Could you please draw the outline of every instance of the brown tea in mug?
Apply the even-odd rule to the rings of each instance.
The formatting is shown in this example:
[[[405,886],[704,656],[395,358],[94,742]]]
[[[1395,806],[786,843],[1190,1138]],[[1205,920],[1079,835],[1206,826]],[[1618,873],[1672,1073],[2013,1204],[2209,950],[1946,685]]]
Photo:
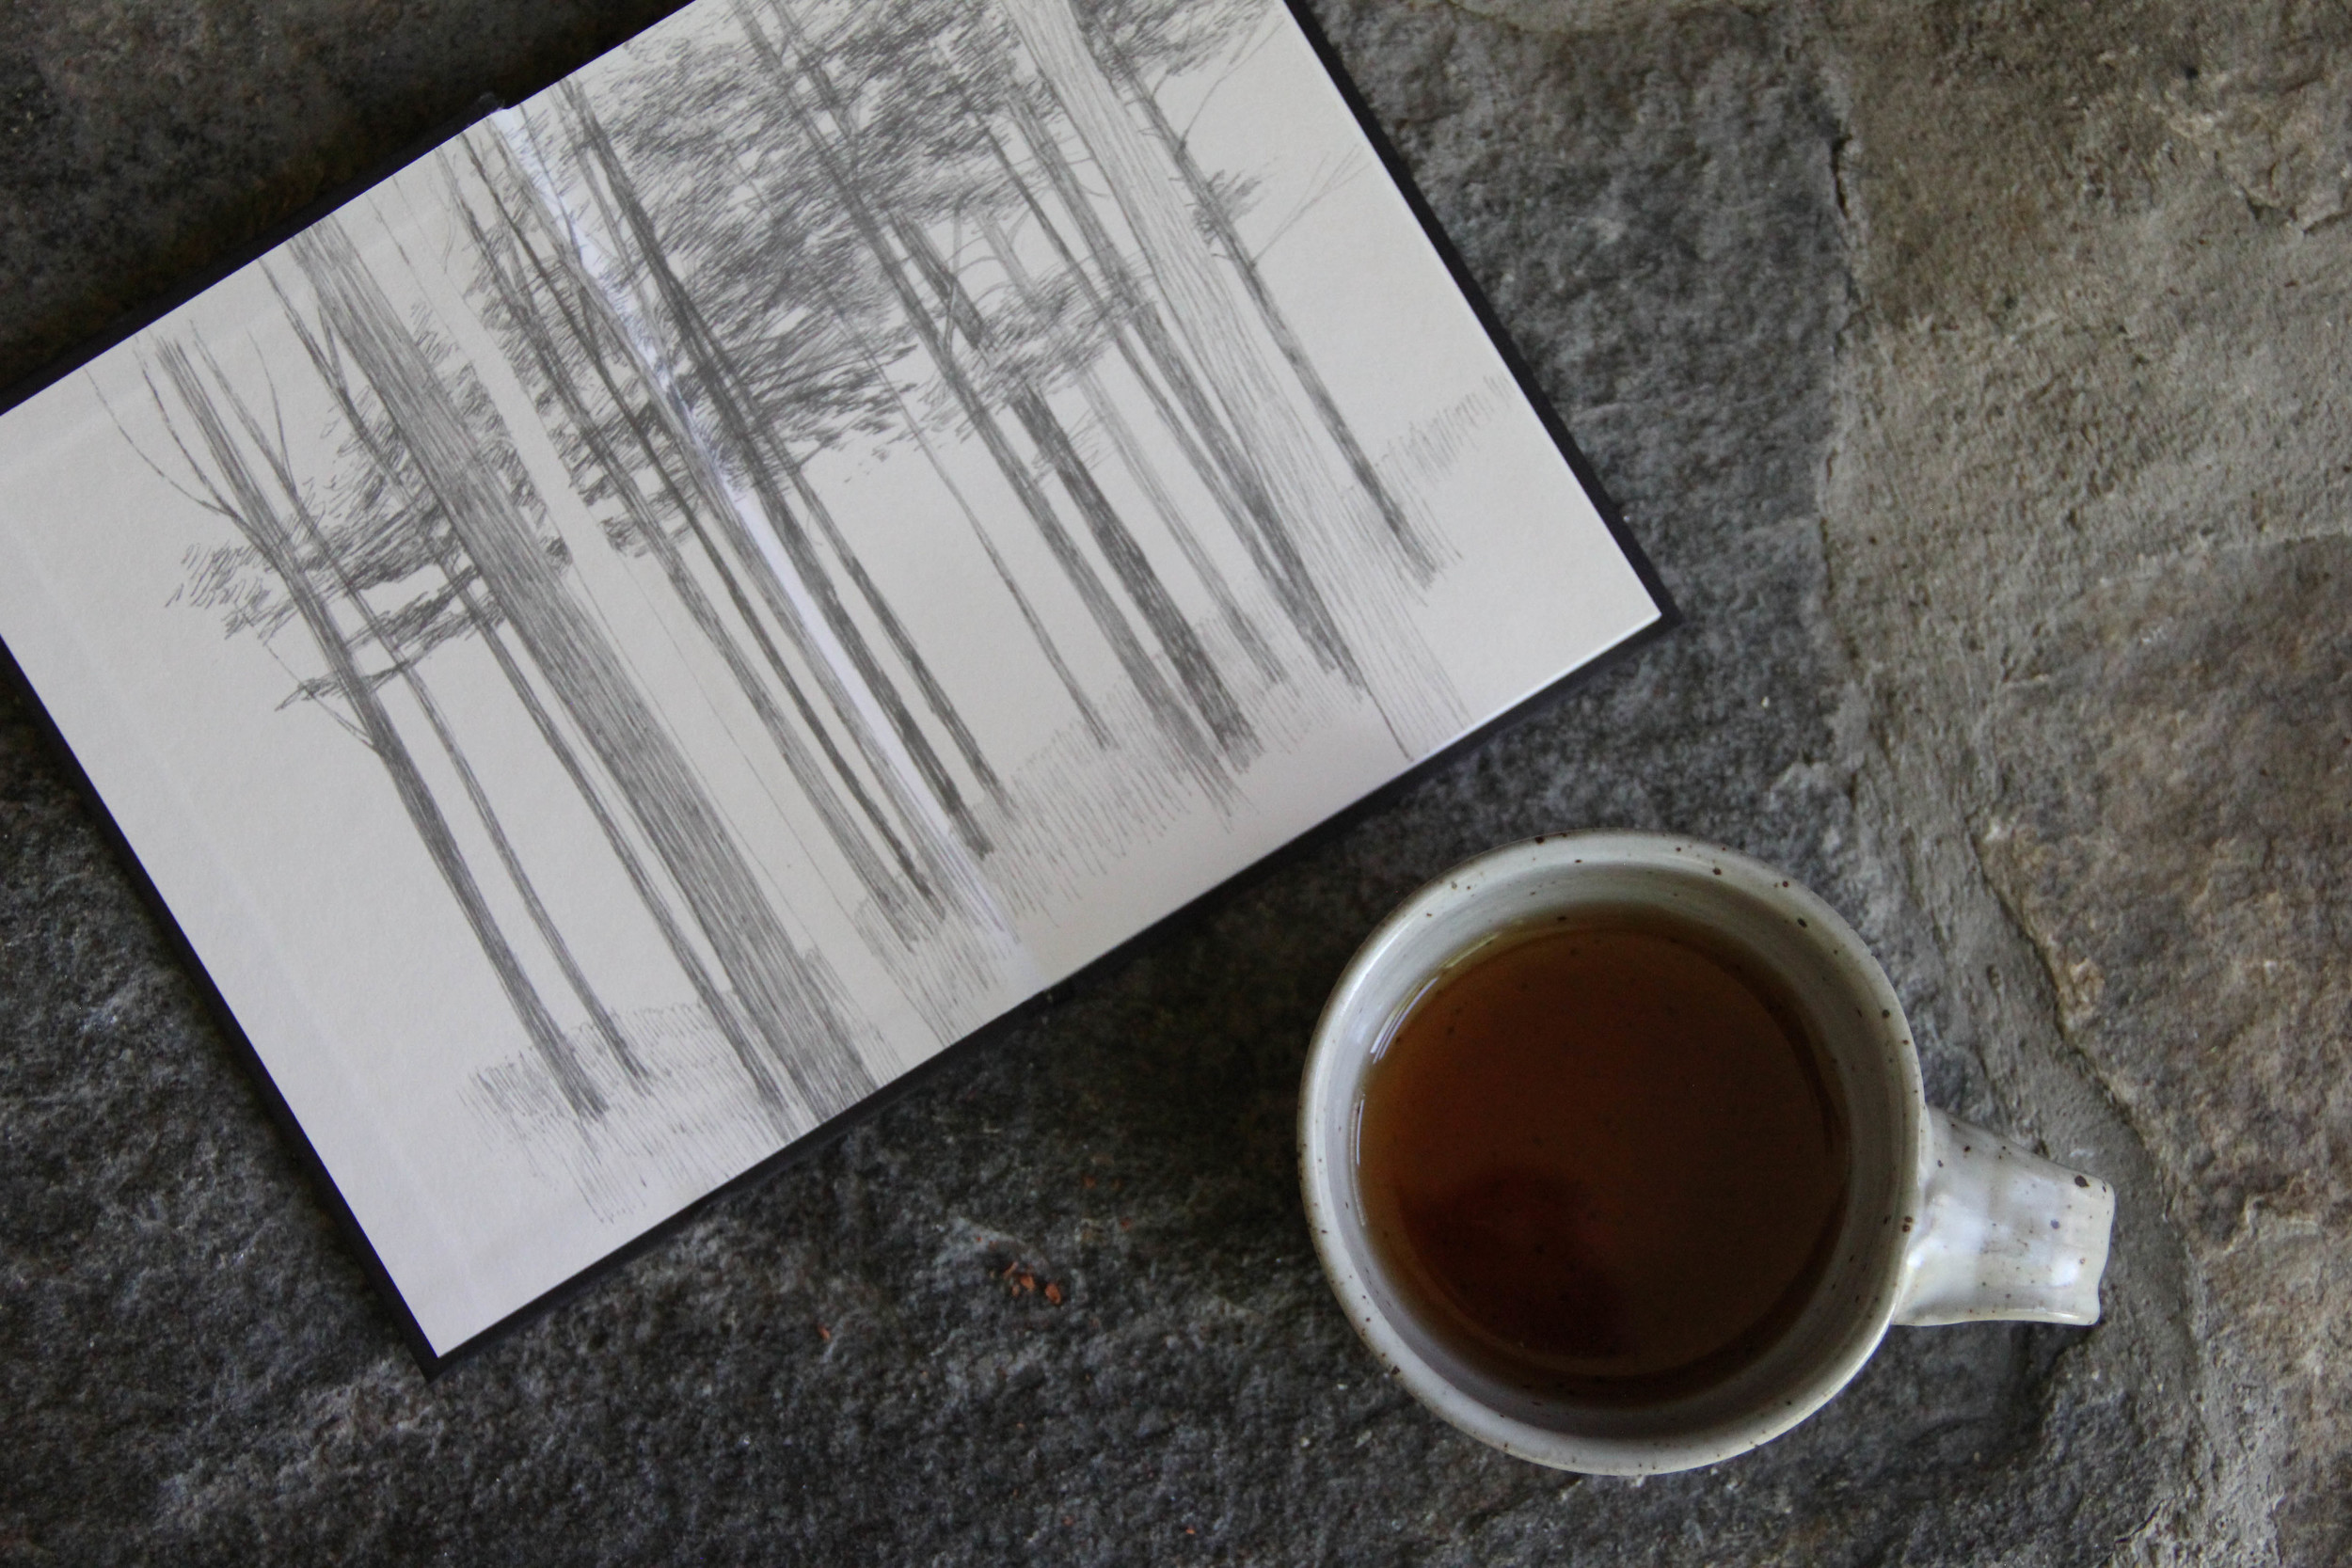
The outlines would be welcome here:
[[[1843,1117],[1824,1067],[1794,1006],[1759,966],[1707,931],[1645,911],[1592,911],[1509,933],[1440,974],[1406,1011],[1367,1070],[1359,1132],[1358,1180],[1370,1231],[1393,1278],[1422,1301],[1422,1317],[1479,1363],[1526,1387],[1587,1399],[1648,1399],[1707,1386],[1754,1359],[1797,1314],[1826,1264],[1844,1206],[1847,1161]]]

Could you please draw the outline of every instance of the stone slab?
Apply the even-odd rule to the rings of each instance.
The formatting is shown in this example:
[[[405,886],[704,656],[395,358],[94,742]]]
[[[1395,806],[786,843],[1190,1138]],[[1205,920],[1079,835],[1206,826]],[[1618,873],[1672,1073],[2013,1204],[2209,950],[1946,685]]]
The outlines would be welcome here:
[[[451,1560],[2012,1563],[2333,1561],[2347,1549],[2347,1252],[2344,812],[2352,656],[2344,612],[2352,436],[2341,378],[2352,264],[2344,29],[2317,8],[1913,5],[1719,5],[1701,0],[1321,0],[1339,48],[1682,604],[1685,628],[1303,857],[437,1382],[423,1383],[27,715],[0,708],[0,1556],[24,1562]],[[1898,1331],[1858,1385],[1812,1423],[1742,1462],[1640,1485],[1537,1471],[1456,1437],[1375,1375],[1320,1283],[1298,1212],[1289,1149],[1297,1070],[1323,990],[1386,905],[1454,859],[1513,836],[1604,822],[1702,833],[1788,865],[1843,909],[1884,956],[1915,1020],[1936,1101],[2115,1178],[2125,1200],[2106,1324]],[[491,90],[511,100],[660,13],[660,4],[480,0],[24,0],[0,20],[0,381],[27,372],[226,255]]]

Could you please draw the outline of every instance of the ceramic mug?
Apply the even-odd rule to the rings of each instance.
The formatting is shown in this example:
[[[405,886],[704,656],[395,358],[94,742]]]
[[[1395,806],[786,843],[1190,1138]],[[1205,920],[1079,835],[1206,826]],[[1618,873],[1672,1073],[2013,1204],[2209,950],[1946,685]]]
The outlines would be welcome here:
[[[1315,1244],[1337,1295],[1367,1345],[1425,1404],[1466,1433],[1517,1456],[1576,1472],[1633,1476],[1698,1467],[1751,1449],[1807,1418],[1855,1377],[1891,1325],[2008,1320],[2094,1323],[2115,1203],[2110,1186],[1927,1107],[1911,1034],[1889,981],[1859,938],[1827,904],[1783,874],[1743,855],[1690,839],[1628,832],[1550,835],[1497,849],[1449,871],[1406,900],[1365,942],[1343,974],[1317,1026],[1305,1074],[1299,1125],[1302,1187]],[[1455,1350],[1392,1281],[1368,1238],[1352,1145],[1366,1070],[1378,1047],[1434,977],[1470,952],[1520,926],[1591,909],[1659,912],[1706,928],[1776,975],[1836,1081],[1848,1122],[1847,1199],[1831,1259],[1804,1306],[1765,1351],[1719,1383],[1641,1404],[1590,1402],[1518,1386]]]

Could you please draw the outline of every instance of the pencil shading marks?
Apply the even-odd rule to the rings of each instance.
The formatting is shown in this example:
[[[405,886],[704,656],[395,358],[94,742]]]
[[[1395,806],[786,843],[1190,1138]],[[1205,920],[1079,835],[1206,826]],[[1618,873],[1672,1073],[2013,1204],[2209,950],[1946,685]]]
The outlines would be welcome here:
[[[1384,448],[1384,458],[1389,467],[1412,491],[1425,491],[1440,485],[1465,455],[1473,450],[1485,426],[1517,398],[1517,388],[1499,372],[1475,389],[1413,426]],[[1427,501],[1416,502],[1423,515],[1431,515]]]
[[[1137,847],[1159,840],[1180,822],[1220,804],[1199,781],[1177,767],[1171,755],[1156,767],[1105,769],[1083,730],[1065,728],[1046,747],[1024,761],[1003,831],[1009,849],[999,874],[1009,907],[1025,915],[1050,917],[1068,909],[1083,888],[1111,875]],[[1308,692],[1292,684],[1270,683],[1244,689],[1267,747],[1278,752],[1305,741],[1328,721],[1332,691]],[[1131,693],[1113,696],[1114,715],[1124,729],[1148,732],[1148,719]],[[1224,628],[1213,625],[1203,629],[1204,641],[1220,657],[1239,660],[1243,653]]]
[[[642,1208],[647,1189],[691,1195],[710,1190],[814,1124],[801,1117],[779,1129],[725,1067],[725,1050],[707,1009],[684,1006],[641,1011],[626,1021],[644,1060],[640,1074],[629,1082],[601,1082],[614,1075],[600,1069],[592,1072],[617,1108],[605,1117],[578,1117],[535,1062],[518,1056],[484,1069],[472,1075],[461,1096],[485,1135],[517,1144],[542,1180],[576,1190],[601,1225],[623,1224]]]

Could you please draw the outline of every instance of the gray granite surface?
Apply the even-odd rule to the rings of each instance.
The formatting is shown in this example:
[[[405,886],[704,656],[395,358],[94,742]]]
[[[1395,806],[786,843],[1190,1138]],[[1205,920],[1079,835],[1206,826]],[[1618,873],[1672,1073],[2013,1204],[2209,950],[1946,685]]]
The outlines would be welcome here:
[[[2352,1555],[2352,11],[2288,0],[1729,5],[1699,0],[1317,0],[1343,55],[1688,613],[1688,626],[1068,997],[1058,1006],[428,1386],[27,713],[0,706],[0,1560],[173,1561],[2329,1563]],[[1375,1374],[1312,1264],[1290,1164],[1295,1078],[1320,996],[1370,922],[1429,873],[1498,840],[1587,824],[1673,826],[1787,863],[1847,912],[1883,954],[1913,1014],[1936,1101],[2115,1180],[2122,1207],[2104,1324],[1898,1330],[1858,1384],[1813,1422],[1745,1460],[1643,1485],[1538,1471],[1459,1438]],[[660,14],[643,0],[19,0],[0,12],[0,380],[13,379],[166,296],[319,195],[494,92],[511,100]]]

